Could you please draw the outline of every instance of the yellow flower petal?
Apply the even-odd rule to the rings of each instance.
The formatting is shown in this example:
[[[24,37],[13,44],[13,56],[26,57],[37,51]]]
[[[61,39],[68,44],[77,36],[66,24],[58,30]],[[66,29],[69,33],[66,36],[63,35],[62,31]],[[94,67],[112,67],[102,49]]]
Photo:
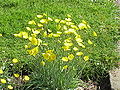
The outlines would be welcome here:
[[[68,57],[62,57],[62,61],[68,62],[66,61],[68,61]]]
[[[66,66],[63,66],[63,70],[68,69],[68,65],[64,65]]]
[[[92,44],[94,43],[90,40],[88,40],[88,44]]]
[[[75,55],[71,54],[69,56],[68,54],[68,59],[71,60],[73,60],[74,56]]]
[[[6,80],[4,79],[0,79],[1,83],[5,84],[6,82]]]
[[[27,50],[29,54],[34,56],[38,53],[39,49],[38,51],[39,47],[36,47],[30,50]]]
[[[30,24],[36,25],[35,21],[33,20],[32,20],[27,23]]]
[[[10,85],[8,85],[8,89],[12,90],[14,88]]]
[[[89,56],[84,56],[84,60],[87,61],[89,60]]]
[[[43,15],[37,15],[38,18],[43,18]]]
[[[76,55],[79,56],[83,55],[83,52],[77,52]]]
[[[4,73],[2,69],[0,69],[0,74],[3,74]]]
[[[20,75],[17,73],[12,75],[14,75],[14,77],[18,78]]]
[[[76,47],[73,48],[74,51],[78,51],[79,49]]]
[[[94,30],[93,32],[93,36],[97,36],[97,34]]]
[[[27,30],[30,31],[31,31],[31,28],[30,27],[26,27]]]
[[[55,19],[55,22],[58,23],[59,23],[60,19]]]
[[[24,79],[23,80],[27,81],[31,78],[28,76],[24,76]]]
[[[18,59],[15,58],[11,60],[13,61],[11,62],[15,63],[19,62]]]
[[[2,35],[3,34],[0,34],[0,38]]]

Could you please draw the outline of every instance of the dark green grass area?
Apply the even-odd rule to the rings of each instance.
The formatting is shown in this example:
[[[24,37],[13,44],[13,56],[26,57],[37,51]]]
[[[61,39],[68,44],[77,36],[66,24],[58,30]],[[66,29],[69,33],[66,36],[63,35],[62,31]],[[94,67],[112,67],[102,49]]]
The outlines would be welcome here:
[[[50,17],[57,18],[64,18],[66,14],[70,14],[75,22],[78,23],[82,20],[84,20],[88,22],[91,27],[91,30],[93,30],[97,32],[98,34],[98,36],[95,42],[97,46],[97,48],[93,54],[93,58],[96,60],[100,59],[103,63],[107,63],[110,64],[112,67],[112,63],[118,59],[114,50],[116,48],[116,44],[118,37],[118,27],[119,25],[118,20],[115,19],[116,16],[117,18],[117,11],[116,13],[117,8],[114,3],[110,2],[107,1],[109,0],[98,0],[95,2],[90,1],[92,0],[0,0],[0,33],[4,34],[3,35],[3,37],[0,37],[0,60],[16,58],[20,58],[22,60],[27,61],[28,59],[27,57],[23,57],[27,54],[24,49],[24,45],[25,45],[27,41],[14,37],[13,34],[17,33],[20,31],[25,31],[25,27],[28,25],[28,21],[34,19],[36,15],[44,13],[48,14]],[[105,62],[106,58],[111,62],[109,63],[106,60]],[[93,74],[95,68],[91,68],[93,70]],[[112,61],[111,59],[112,57]]]

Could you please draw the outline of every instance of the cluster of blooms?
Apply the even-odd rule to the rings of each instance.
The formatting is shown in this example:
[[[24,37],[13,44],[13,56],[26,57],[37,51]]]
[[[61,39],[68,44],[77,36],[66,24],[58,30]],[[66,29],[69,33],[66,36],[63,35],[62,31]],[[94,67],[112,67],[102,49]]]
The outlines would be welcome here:
[[[12,80],[10,79],[14,78],[19,79],[17,78],[22,78],[22,81],[29,81],[30,77],[26,75],[22,77],[22,76],[19,75],[21,74],[15,73],[14,72],[13,77],[7,78],[4,77],[4,75],[5,71],[2,69],[0,69],[0,76],[1,74],[0,79],[0,83],[5,84],[7,84],[7,88],[10,90],[13,90],[14,88],[14,84],[16,83]],[[15,58],[13,59],[12,59],[11,63],[14,64],[20,63],[19,62],[19,60]]]
[[[83,60],[88,61],[89,59],[89,55],[84,55],[84,52],[80,51],[79,52],[79,48],[81,48],[85,49],[86,47],[84,43],[84,41],[81,36],[81,35],[78,34],[79,31],[79,34],[82,30],[83,29],[87,29],[92,28],[87,24],[86,20],[85,22],[83,19],[81,23],[77,25],[73,22],[72,23],[71,15],[68,14],[66,18],[62,20],[60,19],[53,19],[47,16],[47,14],[43,13],[45,14],[37,15],[36,17],[36,21],[34,20],[29,21],[28,24],[32,27],[26,27],[26,28],[28,32],[21,32],[17,34],[14,34],[14,36],[23,38],[29,40],[29,43],[24,47],[29,50],[26,51],[31,55],[34,56],[39,53],[39,49],[44,45],[44,46],[48,46],[49,43],[48,42],[46,43],[45,41],[46,39],[49,40],[49,38],[57,38],[57,41],[63,45],[58,47],[61,48],[62,48],[64,53],[65,52],[71,50],[71,49],[75,51],[77,53],[75,54],[71,54],[73,53],[68,54],[68,56],[61,57],[61,60],[65,62],[66,62],[70,61],[74,59],[75,55],[78,56],[82,56],[83,54]],[[57,57],[55,53],[54,52],[54,47],[53,50],[49,50],[49,49],[44,52],[46,53],[40,53],[43,57],[45,60],[44,60],[43,60],[39,63],[44,66],[45,65],[45,61],[46,59],[48,61],[54,61]],[[55,23],[54,31],[49,28],[49,23]],[[94,44],[89,38],[87,42],[90,45]],[[93,36],[97,36],[97,33],[94,31],[92,31]],[[65,38],[62,42],[61,38],[64,39],[61,37],[65,37]],[[74,43],[78,44],[76,45],[78,46],[74,46]],[[63,68],[67,67],[69,66],[66,66]],[[54,33],[55,32],[57,33]],[[67,36],[68,35],[70,36]]]

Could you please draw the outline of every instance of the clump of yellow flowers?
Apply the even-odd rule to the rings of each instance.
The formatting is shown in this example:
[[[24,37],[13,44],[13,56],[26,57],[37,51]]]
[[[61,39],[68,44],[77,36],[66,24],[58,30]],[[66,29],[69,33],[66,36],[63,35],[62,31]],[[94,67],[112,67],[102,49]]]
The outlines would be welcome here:
[[[39,60],[39,65],[42,67],[53,67],[56,65],[58,65],[58,67],[56,67],[60,69],[60,72],[69,71],[69,69],[71,69],[75,70],[75,69],[78,65],[76,64],[80,64],[82,62],[86,63],[87,61],[88,63],[91,57],[92,56],[88,53],[93,50],[90,48],[95,46],[94,38],[98,36],[96,32],[92,30],[91,29],[90,25],[84,20],[81,20],[81,23],[77,23],[73,20],[71,15],[67,14],[67,15],[64,19],[52,18],[45,14],[46,13],[38,15],[35,18],[35,20],[31,20],[28,22],[28,26],[26,27],[26,31],[22,31],[17,34],[14,34],[15,37],[17,37],[25,39],[29,42],[24,46],[26,50],[28,55],[35,57]],[[14,64],[19,62],[19,60],[15,59],[11,60]],[[30,79],[28,76],[24,76],[24,81],[28,81]],[[18,73],[16,73],[13,75],[17,78],[19,78],[20,77]],[[4,79],[2,79],[2,82],[6,83]],[[54,65],[47,66],[49,65],[49,63]],[[12,89],[12,87],[10,86],[8,87]],[[3,73],[1,70],[0,72]]]

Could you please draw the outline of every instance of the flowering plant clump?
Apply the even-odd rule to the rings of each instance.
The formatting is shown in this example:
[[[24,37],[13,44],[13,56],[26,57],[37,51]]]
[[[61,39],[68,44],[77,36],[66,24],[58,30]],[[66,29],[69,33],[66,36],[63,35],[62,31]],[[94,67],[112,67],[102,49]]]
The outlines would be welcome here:
[[[88,23],[84,20],[83,20],[78,24],[72,19],[71,15],[68,14],[65,19],[52,18],[48,16],[48,15],[44,13],[45,14],[37,15],[34,20],[32,20],[28,22],[28,26],[26,27],[26,31],[22,31],[16,34],[13,35],[16,37],[22,38],[24,39],[28,42],[24,47],[26,50],[28,56],[31,57],[35,58],[35,60],[31,60],[30,58],[29,63],[31,64],[25,63],[30,67],[28,68],[32,68],[29,75],[21,75],[19,71],[20,71],[19,63],[21,63],[20,60],[19,60],[15,58],[11,61],[14,67],[18,67],[18,71],[14,73],[13,74],[14,79],[15,79],[21,82],[23,86],[20,88],[25,89],[25,88],[30,89],[32,88],[37,89],[45,89],[43,88],[50,89],[59,89],[63,90],[66,89],[75,88],[78,83],[78,77],[77,73],[85,67],[86,63],[88,63],[92,57],[91,58],[91,54],[93,51],[93,46],[95,49],[96,44],[94,43],[94,39],[98,36],[96,32],[91,30],[91,28]],[[11,83],[8,82],[8,88],[11,89],[16,88],[12,86],[14,86],[15,82],[10,81]],[[2,78],[1,79],[1,83],[7,83],[6,79]],[[1,74],[5,73],[4,72],[1,68],[0,73]],[[25,87],[22,87],[25,85],[22,83],[26,83]],[[28,83],[28,87],[26,87],[27,85]]]

